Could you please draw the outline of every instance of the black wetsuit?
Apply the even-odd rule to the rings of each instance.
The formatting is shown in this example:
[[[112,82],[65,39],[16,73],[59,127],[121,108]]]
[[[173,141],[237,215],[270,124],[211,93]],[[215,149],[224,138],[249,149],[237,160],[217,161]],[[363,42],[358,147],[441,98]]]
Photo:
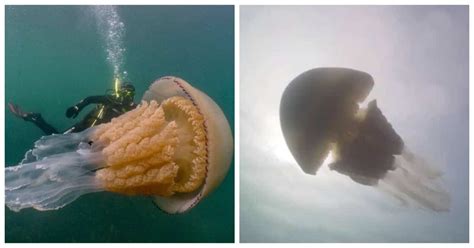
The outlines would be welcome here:
[[[103,95],[99,96],[91,96],[82,100],[72,108],[76,108],[76,115],[89,104],[96,104],[98,105],[80,121],[64,132],[80,132],[90,127],[109,122],[113,118],[118,116],[135,108],[136,104],[132,101],[120,101],[112,95]],[[42,130],[47,135],[60,132],[44,120],[39,113],[31,113],[24,119],[32,122]]]

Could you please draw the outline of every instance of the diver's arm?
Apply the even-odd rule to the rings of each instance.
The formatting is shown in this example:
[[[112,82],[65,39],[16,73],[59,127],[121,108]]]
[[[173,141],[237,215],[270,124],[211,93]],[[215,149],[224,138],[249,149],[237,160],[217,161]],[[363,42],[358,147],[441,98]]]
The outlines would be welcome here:
[[[90,104],[106,104],[110,103],[110,96],[104,95],[101,95],[97,96],[91,96],[87,97],[79,102],[79,103],[74,106],[77,106],[79,109],[79,111],[83,109],[85,107]]]
[[[98,96],[90,96],[85,98],[75,105],[67,109],[66,114],[67,118],[75,118],[83,108],[90,104],[106,104],[110,103],[110,97],[105,95],[102,95]]]

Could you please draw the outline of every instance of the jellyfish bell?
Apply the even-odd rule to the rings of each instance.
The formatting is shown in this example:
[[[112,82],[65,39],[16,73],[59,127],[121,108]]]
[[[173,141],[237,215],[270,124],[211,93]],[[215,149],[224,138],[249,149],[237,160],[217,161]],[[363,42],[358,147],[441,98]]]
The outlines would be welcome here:
[[[341,68],[316,68],[303,73],[290,82],[283,94],[280,105],[280,121],[285,140],[291,152],[303,171],[308,174],[315,174],[329,153],[331,144],[338,134],[347,132],[347,126],[357,111],[357,104],[363,101],[368,95],[374,84],[372,77],[367,73],[351,69]]]
[[[218,105],[208,96],[180,78],[172,77],[164,77],[154,83],[144,95],[143,100],[156,99],[158,102],[171,96],[181,96],[190,99],[199,109],[203,116],[206,116],[205,128],[207,135],[207,150],[208,154],[207,159],[207,176],[205,181],[202,185],[199,190],[188,194],[179,194],[169,197],[156,196],[155,203],[164,210],[171,213],[179,213],[191,208],[218,186],[224,178],[229,168],[233,150],[233,142],[229,124],[222,111]]]
[[[114,119],[110,122],[91,128],[79,133],[45,136],[35,143],[35,148],[27,153],[22,164],[6,168],[6,206],[15,211],[30,207],[40,210],[49,210],[61,208],[85,193],[107,191],[130,195],[142,195],[153,196],[157,205],[167,213],[181,213],[192,208],[221,183],[228,171],[232,157],[233,143],[229,124],[222,111],[212,99],[183,80],[175,77],[164,77],[154,82],[144,96],[142,102],[137,108]]]

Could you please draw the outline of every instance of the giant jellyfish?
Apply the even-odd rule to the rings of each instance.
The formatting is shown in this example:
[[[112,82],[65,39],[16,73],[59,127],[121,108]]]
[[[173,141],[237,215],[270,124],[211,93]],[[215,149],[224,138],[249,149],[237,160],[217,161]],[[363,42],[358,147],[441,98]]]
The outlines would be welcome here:
[[[375,186],[405,202],[414,202],[426,208],[438,211],[449,211],[450,198],[442,183],[441,177],[442,173],[408,150],[403,141],[377,106],[376,100],[371,100],[366,108],[358,107],[368,96],[374,85],[372,76],[364,72],[343,68],[317,68],[305,72],[298,76],[288,85],[283,94],[280,105],[280,119],[282,131],[287,144],[293,156],[303,171],[314,176],[320,167],[331,153],[332,161],[328,162],[330,169],[348,176],[355,182],[366,185]]]
[[[220,184],[228,172],[233,152],[233,141],[229,124],[219,106],[208,96],[180,78],[172,77],[163,77],[152,84],[143,96],[141,104],[135,109],[122,115],[108,123],[91,128],[79,133],[74,133],[46,136],[37,141],[34,148],[28,152],[21,164],[5,168],[6,186],[6,204],[11,210],[18,211],[24,208],[34,208],[38,210],[54,210],[64,206],[86,193],[102,191],[116,192],[120,194],[152,196],[156,204],[163,210],[169,213],[180,213],[191,209]]]

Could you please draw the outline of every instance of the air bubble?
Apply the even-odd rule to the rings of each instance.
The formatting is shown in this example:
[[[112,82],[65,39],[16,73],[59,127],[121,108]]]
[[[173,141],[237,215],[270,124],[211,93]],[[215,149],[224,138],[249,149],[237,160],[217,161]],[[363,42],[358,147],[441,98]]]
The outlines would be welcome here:
[[[121,21],[117,11],[117,6],[93,6],[92,9],[96,17],[97,21],[98,30],[102,37],[105,43],[106,57],[107,62],[109,63],[113,70],[114,75],[119,75],[124,63],[124,53],[126,50],[123,46],[123,40],[125,33],[125,24]]]

